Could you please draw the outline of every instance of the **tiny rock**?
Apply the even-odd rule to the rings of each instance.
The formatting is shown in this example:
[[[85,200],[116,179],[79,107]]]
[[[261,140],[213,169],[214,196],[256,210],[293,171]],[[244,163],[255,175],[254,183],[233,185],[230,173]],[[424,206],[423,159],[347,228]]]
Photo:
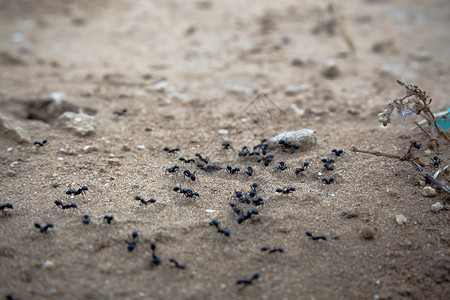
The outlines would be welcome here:
[[[373,239],[375,234],[373,229],[369,227],[365,227],[361,232],[361,236],[365,239],[369,240]]]
[[[310,89],[311,88],[309,84],[305,83],[304,84],[294,85],[289,85],[285,87],[285,95],[288,96],[293,96],[309,91]]]
[[[96,146],[92,146],[88,145],[86,146],[84,146],[82,150],[84,151],[82,152],[89,153],[93,152],[98,151],[98,148]]]
[[[277,135],[271,138],[268,143],[270,147],[282,147],[284,146],[278,143],[282,139],[290,144],[294,144],[294,143],[298,144],[301,151],[305,151],[311,149],[316,143],[316,136],[314,131],[310,129],[300,129],[302,130],[286,132]]]
[[[122,147],[122,150],[125,151],[130,151],[131,149],[128,145],[124,144]]]
[[[95,117],[82,113],[65,112],[65,113],[58,117],[57,121],[60,126],[65,129],[71,131],[80,136],[88,136],[95,133]]]
[[[52,261],[48,260],[46,261],[42,264],[42,268],[45,269],[50,269],[54,267],[54,263]]]
[[[444,209],[444,205],[440,202],[436,202],[435,204],[431,205],[431,211],[437,213]]]
[[[347,218],[348,219],[354,218],[358,217],[358,211],[356,209],[353,209],[346,211],[341,214],[343,216]]]
[[[0,115],[0,137],[3,137],[8,139],[13,140],[18,143],[24,143],[31,142],[30,138],[28,134],[23,128],[13,121],[6,117],[2,115]]]
[[[402,214],[396,216],[396,221],[398,225],[403,225],[407,223],[407,217]]]
[[[436,190],[430,186],[425,186],[422,190],[422,195],[426,197],[432,197],[436,195]]]
[[[61,185],[60,183],[56,181],[52,181],[52,187],[55,188],[56,188]]]
[[[139,145],[136,147],[140,150],[143,150],[147,147],[144,145]]]
[[[322,65],[321,72],[322,76],[329,79],[333,79],[337,78],[340,74],[340,71],[335,61],[333,60],[328,60]]]

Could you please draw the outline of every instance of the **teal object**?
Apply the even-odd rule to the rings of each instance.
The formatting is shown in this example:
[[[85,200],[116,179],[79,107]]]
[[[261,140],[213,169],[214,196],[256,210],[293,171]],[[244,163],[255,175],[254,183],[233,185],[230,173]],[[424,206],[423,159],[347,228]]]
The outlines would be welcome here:
[[[447,108],[448,114],[444,115],[445,116],[439,117],[437,119],[437,124],[445,131],[447,131],[450,127],[450,107]]]

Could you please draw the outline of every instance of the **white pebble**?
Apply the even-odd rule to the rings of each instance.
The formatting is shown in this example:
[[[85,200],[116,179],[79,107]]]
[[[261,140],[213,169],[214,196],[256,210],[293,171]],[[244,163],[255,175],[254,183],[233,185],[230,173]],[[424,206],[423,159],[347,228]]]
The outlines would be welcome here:
[[[436,202],[435,204],[431,205],[431,211],[437,213],[444,209],[444,205],[440,202]]]
[[[407,223],[407,217],[402,214],[396,216],[396,221],[398,225],[403,225]]]
[[[49,269],[53,267],[54,265],[54,263],[52,261],[48,260],[46,261],[42,264],[42,268],[45,269]]]
[[[425,186],[422,190],[422,195],[426,197],[432,197],[436,195],[436,190],[430,186]]]
[[[219,134],[223,135],[228,134],[228,130],[224,129],[220,129],[219,131],[218,129],[218,134]]]
[[[143,150],[147,147],[144,145],[139,145],[136,147],[140,150]]]

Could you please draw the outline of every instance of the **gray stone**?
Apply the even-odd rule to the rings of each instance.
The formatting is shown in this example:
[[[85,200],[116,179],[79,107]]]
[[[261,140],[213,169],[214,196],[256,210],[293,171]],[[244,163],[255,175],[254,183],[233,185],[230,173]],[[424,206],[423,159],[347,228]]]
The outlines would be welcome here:
[[[337,78],[340,74],[340,71],[335,61],[333,60],[328,60],[323,64],[321,68],[321,72],[322,76],[329,79],[333,79]]]
[[[271,138],[268,143],[270,147],[285,147],[277,142],[283,140],[290,144],[294,144],[295,143],[299,145],[299,150],[304,151],[310,150],[316,143],[316,136],[314,131],[310,129],[300,129],[302,130],[286,132],[277,135]]]
[[[20,126],[15,122],[4,116],[0,114],[0,137],[1,137],[12,140],[18,143],[28,143],[31,141],[29,136],[27,132]]]
[[[95,117],[82,113],[66,112],[59,117],[58,116],[57,122],[58,126],[65,129],[75,133],[80,136],[86,136],[91,135],[95,133]]]
[[[437,213],[444,209],[444,205],[440,202],[436,202],[435,204],[431,205],[431,211]]]

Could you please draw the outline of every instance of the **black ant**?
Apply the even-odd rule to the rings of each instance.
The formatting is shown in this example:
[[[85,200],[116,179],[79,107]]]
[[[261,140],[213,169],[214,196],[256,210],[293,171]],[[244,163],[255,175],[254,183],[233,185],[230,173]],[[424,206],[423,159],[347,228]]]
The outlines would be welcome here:
[[[217,227],[219,233],[220,233],[226,236],[227,237],[231,236],[230,235],[230,233],[228,231],[224,230],[219,227],[219,223],[218,221],[213,219],[210,224],[210,226],[214,226]]]
[[[298,175],[302,172],[304,172],[308,167],[309,166],[309,162],[304,162],[304,163],[302,168],[298,168],[295,170],[295,174]]]
[[[135,200],[137,200],[141,202],[141,204],[148,205],[150,203],[156,203],[156,200],[152,198],[148,200],[146,200],[139,196],[137,196],[136,195]]]
[[[255,273],[252,277],[251,279],[240,279],[236,281],[237,286],[238,285],[242,284],[246,285],[248,284],[252,284],[253,280],[257,280],[255,279],[259,278],[260,274],[259,273]]]
[[[258,149],[258,148],[262,150],[262,154],[265,155],[266,155],[268,146],[270,146],[267,143],[268,140],[265,138],[261,140],[260,144],[257,145],[253,147],[253,149],[254,151]]]
[[[288,169],[284,161],[280,161],[282,162],[279,162],[279,164],[278,168],[282,171],[286,170]]]
[[[434,156],[432,159],[432,166],[436,168],[438,168],[440,166],[441,162],[441,161],[438,156]]]
[[[170,153],[175,153],[181,150],[177,147],[177,148],[170,149],[170,148],[166,146],[166,147],[163,148],[163,151]]]
[[[241,170],[237,167],[233,168],[232,167],[228,165],[226,168],[227,171],[231,174],[235,174],[236,172],[236,174]]]
[[[42,147],[46,145],[47,145],[47,141],[45,138],[42,142],[36,141],[35,140],[34,145],[38,147]]]
[[[179,170],[179,166],[178,165],[174,165],[174,166],[167,169],[165,170],[169,173],[175,173]]]
[[[46,232],[47,232],[48,228],[52,228],[55,226],[51,223],[48,223],[48,224],[44,226],[38,223],[34,223],[34,225],[38,230],[39,228],[41,233]]]
[[[294,187],[290,187],[285,189],[279,188],[277,188],[276,191],[277,193],[288,194],[289,194],[296,190]]]
[[[261,162],[262,161],[266,167],[270,165],[269,164],[273,161],[274,157],[272,154],[269,154],[269,155],[257,159],[257,162]]]
[[[63,204],[61,200],[55,200],[54,203],[57,206],[55,207],[59,207],[64,210],[64,209],[77,208],[77,205],[75,203]]]
[[[0,211],[2,211],[3,213],[4,209],[8,208],[9,209],[13,209],[13,205],[9,203],[4,204],[0,205]]]
[[[248,211],[246,215],[243,215],[239,217],[237,221],[239,223],[237,224],[241,224],[244,221],[251,218],[253,214],[254,215],[258,215],[259,213],[257,209],[253,209],[255,210]]]
[[[84,215],[82,219],[82,222],[85,224],[89,224],[90,222],[90,220],[89,215]]]
[[[7,294],[5,297],[6,300],[21,300],[18,298],[14,298],[11,294]]]
[[[254,171],[252,167],[250,166],[247,167],[247,172],[245,172],[247,175],[251,177],[254,173]]]
[[[160,261],[160,260],[155,254],[156,245],[155,243],[151,243],[152,257],[152,263],[155,265],[159,265]]]
[[[330,151],[335,154],[336,156],[340,156],[345,152],[341,149],[342,150],[333,149]],[[419,147],[418,149],[420,148],[420,144],[419,143]]]
[[[179,269],[185,269],[185,266],[178,263],[175,259],[171,258],[170,257],[169,262],[170,262],[175,264],[175,268],[176,267]]]
[[[127,242],[127,248],[129,252],[133,251],[135,247],[138,240],[138,232],[136,231],[134,231],[131,236],[131,242]]]
[[[228,142],[223,142],[222,145],[222,149],[225,150],[229,150],[230,148],[234,148],[230,145],[232,144]]]
[[[114,111],[113,114],[118,116],[122,116],[126,114],[127,113],[127,109],[125,108],[120,111]]]
[[[67,191],[66,192],[67,195],[78,195],[82,194],[83,196],[85,195],[85,191],[88,191],[88,187],[87,186],[83,186],[77,190],[74,190],[71,188]]]
[[[334,166],[332,166],[332,163],[336,162],[335,161],[334,159],[330,158],[326,159],[328,158],[322,158],[321,160],[324,164],[324,168],[330,171],[333,171],[334,170]]]
[[[334,182],[334,178],[330,177],[329,179],[325,178],[322,178],[322,182],[324,182],[326,184],[330,184]]]
[[[197,167],[200,169],[206,172],[212,172],[214,171],[216,167],[214,165],[210,165],[204,166],[203,164],[199,163],[198,162]]]
[[[281,248],[275,248],[271,250],[270,249],[269,254],[271,254],[277,252],[283,253],[285,251]],[[261,251],[266,252],[264,251],[268,251],[268,247],[265,247],[265,246],[261,248]]]
[[[326,236],[314,236],[311,232],[307,231],[306,230],[306,235],[310,237],[311,237],[312,240],[320,240],[318,239],[326,240]]]
[[[106,215],[102,218],[109,224],[111,224],[111,223],[114,218],[113,216]]]
[[[195,163],[195,159],[186,159],[183,157],[182,157],[178,158],[178,159],[186,164],[191,163]]]
[[[176,186],[173,189],[173,191],[178,192],[189,198],[198,197],[200,196],[199,193],[192,191],[194,190],[188,189],[181,189],[180,187]]]
[[[257,190],[255,189],[257,189],[259,185],[255,182],[256,183],[252,183],[250,186],[251,190],[249,193],[249,197],[252,198],[256,196],[257,194]]]
[[[188,170],[184,170],[183,173],[183,175],[189,178],[193,181],[197,180],[196,179],[196,174],[195,172],[191,172]]]
[[[199,158],[200,160],[206,164],[209,164],[209,160],[207,158],[203,158],[200,153],[196,153],[195,156]]]
[[[281,138],[278,142],[278,144],[282,145],[287,149],[295,149],[295,150],[299,149],[299,145],[296,143],[290,144],[286,141],[282,139]]]
[[[253,199],[252,202],[254,206],[260,206],[264,205],[264,199],[261,197],[256,198],[258,199]]]

